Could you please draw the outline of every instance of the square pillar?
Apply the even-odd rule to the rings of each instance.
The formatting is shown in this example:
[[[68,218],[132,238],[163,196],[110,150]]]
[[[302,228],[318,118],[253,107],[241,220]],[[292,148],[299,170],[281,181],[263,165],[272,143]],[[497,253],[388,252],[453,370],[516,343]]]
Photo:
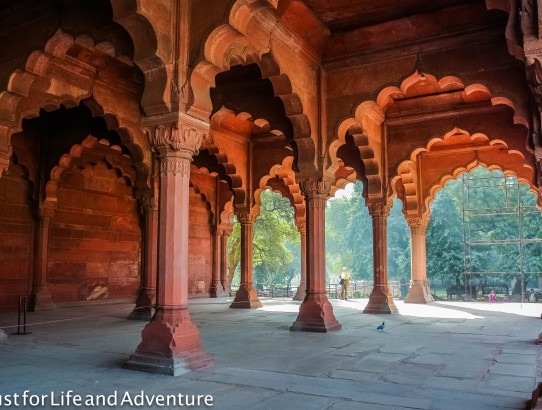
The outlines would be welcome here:
[[[210,289],[210,297],[215,298],[229,296],[225,291],[221,278],[222,250],[222,237],[225,231],[220,226],[215,228],[212,234],[213,255],[212,258],[212,279]]]
[[[160,163],[158,275],[155,313],[151,320],[142,331],[142,340],[136,351],[124,365],[130,369],[172,375],[177,375],[209,365],[212,361],[201,345],[198,329],[191,320],[188,308],[188,245],[190,164],[193,156],[197,151],[208,128],[207,124],[195,119],[188,119],[186,115],[182,115],[176,124],[157,126],[148,132],[151,143],[157,150]]]
[[[374,314],[388,314],[398,312],[397,307],[394,305],[393,298],[388,285],[387,256],[387,219],[390,215],[390,211],[392,204],[391,201],[368,203],[368,209],[372,218],[373,236],[373,252],[374,274],[374,282],[373,289],[370,295],[368,304],[363,312]]]
[[[342,329],[334,315],[332,306],[327,298],[326,291],[325,250],[325,211],[327,198],[331,189],[331,183],[327,180],[305,180],[300,183],[301,191],[305,197],[306,211],[306,261],[307,265],[306,280],[306,293],[297,318],[290,328],[291,331],[327,332]]]
[[[306,251],[306,224],[301,224],[297,227],[300,233],[300,245],[301,273],[300,284],[292,300],[303,301],[306,293],[306,256],[307,258]]]
[[[45,310],[50,309],[55,309],[56,306],[52,299],[47,286],[48,250],[49,227],[50,222],[54,215],[55,210],[54,205],[46,201],[40,205],[37,214],[37,226],[35,242],[35,248],[34,273],[32,291],[29,303],[29,311]]]
[[[158,263],[158,208],[152,192],[139,198],[139,208],[143,225],[141,288],[134,309],[130,314],[128,319],[149,321],[152,316],[152,306],[155,302],[156,294],[156,283]]]
[[[221,242],[220,254],[221,256],[220,271],[220,277],[223,289],[224,289],[225,296],[232,296],[231,285],[228,279],[228,274],[227,269],[228,265],[227,256],[227,244],[229,236],[231,235],[232,229],[230,226],[228,229],[224,229],[220,238]]]
[[[233,308],[247,308],[249,309],[263,307],[258,297],[257,291],[253,287],[253,267],[252,263],[253,253],[253,226],[256,220],[257,214],[247,211],[237,213],[238,220],[241,226],[241,283],[234,300],[230,307]]]
[[[430,303],[434,301],[428,285],[426,273],[426,231],[430,217],[411,218],[406,218],[411,232],[411,279],[410,286],[407,297],[405,299],[405,303],[422,303],[420,304]]]

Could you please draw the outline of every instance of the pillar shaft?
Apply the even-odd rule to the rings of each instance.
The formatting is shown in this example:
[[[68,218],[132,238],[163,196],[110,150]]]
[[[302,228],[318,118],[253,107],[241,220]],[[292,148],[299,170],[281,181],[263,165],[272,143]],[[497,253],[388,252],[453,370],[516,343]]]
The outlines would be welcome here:
[[[363,313],[387,314],[398,312],[394,302],[388,284],[387,257],[387,219],[390,213],[391,203],[387,202],[377,202],[368,205],[369,211],[372,218],[373,236],[373,252],[374,274],[374,282],[373,289],[370,295],[368,304]]]
[[[221,242],[221,247],[220,251],[221,251],[220,277],[223,289],[224,289],[225,296],[231,296],[231,285],[228,280],[228,274],[227,269],[228,265],[227,256],[227,244],[230,233],[231,235],[231,230],[227,231],[223,231],[223,232],[220,238]]]
[[[335,318],[332,307],[326,296],[325,249],[325,214],[326,200],[331,188],[331,183],[326,180],[307,180],[300,183],[301,190],[305,197],[306,211],[306,261],[307,265],[306,280],[306,294],[299,311],[298,317],[291,327],[291,331],[303,331],[326,332],[340,329],[341,325]]]
[[[47,286],[48,250],[49,228],[50,222],[54,214],[54,208],[43,203],[39,208],[37,218],[36,242],[35,247],[34,276],[32,290],[32,294],[30,299],[29,310],[32,311],[49,309],[53,309],[57,306],[53,302]]]
[[[197,327],[192,323],[188,309],[188,244],[190,163],[194,154],[200,146],[203,136],[208,131],[197,119],[187,120],[184,114],[176,125],[156,126],[150,133],[150,142],[157,148],[160,165],[159,220],[158,276],[155,314],[142,332],[142,340],[136,351],[126,363],[125,367],[136,370],[176,375],[210,364],[211,360],[202,347]]]
[[[427,303],[434,302],[427,282],[426,269],[426,231],[429,220],[426,216],[425,218],[408,218],[407,220],[411,233],[411,281],[408,294],[405,299],[405,303]]]
[[[253,265],[252,261],[253,255],[253,226],[256,220],[256,215],[250,212],[241,212],[236,215],[241,226],[241,275],[240,286],[235,298],[230,307],[235,308],[258,308],[263,306],[258,298],[257,292],[253,286]]]
[[[299,227],[300,237],[300,257],[301,261],[300,284],[297,289],[296,293],[293,298],[293,300],[298,300],[303,301],[306,293],[306,270],[307,272],[306,265],[307,258],[306,245],[306,227],[307,226],[303,225]]]
[[[215,298],[219,297],[228,296],[225,292],[221,279],[222,253],[222,243],[223,229],[217,227],[214,231],[212,237],[213,260],[212,271],[212,279],[210,289],[210,297]]]
[[[153,195],[149,194],[140,198],[139,208],[142,217],[143,231],[141,279],[141,287],[139,295],[136,301],[136,305],[134,309],[127,318],[137,320],[150,320],[152,316],[152,306],[155,302],[156,294],[156,286],[158,262],[158,210]]]

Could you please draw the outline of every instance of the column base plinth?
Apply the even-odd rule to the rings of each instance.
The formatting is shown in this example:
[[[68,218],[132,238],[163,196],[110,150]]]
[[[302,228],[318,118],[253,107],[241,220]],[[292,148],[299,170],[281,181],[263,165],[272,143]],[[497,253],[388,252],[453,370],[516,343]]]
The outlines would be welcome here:
[[[223,281],[222,284],[224,291],[226,295],[231,297],[233,294],[231,289],[231,285],[228,283],[229,284],[225,284]]]
[[[387,287],[382,289],[374,288],[370,295],[368,304],[362,313],[375,314],[386,314],[397,313],[398,310],[393,301],[393,297]]]
[[[316,294],[312,293],[306,293],[305,298],[300,307],[299,313],[297,318],[290,328],[291,331],[325,332],[335,331],[341,329],[341,325],[336,319],[333,312],[333,309],[325,293],[320,293]]]
[[[211,284],[210,291],[210,297],[213,298],[225,297],[229,296],[229,293],[227,293],[221,282],[214,282]]]
[[[305,297],[306,293],[306,282],[301,282],[292,300],[297,301],[303,301]]]
[[[28,304],[28,311],[32,312],[46,310],[52,310],[57,308],[55,303],[52,300],[51,294],[49,292],[47,286],[40,286],[34,290],[30,296]]]
[[[148,288],[150,289],[142,289],[136,301],[136,305],[133,310],[129,315],[127,319],[131,320],[135,320],[150,321],[152,317],[152,306],[155,301],[155,289]]]
[[[405,299],[404,303],[410,303],[425,304],[433,302],[434,300],[430,292],[430,289],[427,281],[416,280],[411,282],[407,297]]]
[[[198,328],[194,325],[186,308],[172,309],[165,309],[158,306],[150,323],[142,330],[142,341],[135,352],[123,366],[128,369],[176,376],[212,364],[212,359],[201,345]]]
[[[252,309],[259,308],[263,306],[258,297],[257,291],[251,286],[253,285],[242,284],[237,292],[234,300],[230,306],[230,308],[239,308]]]

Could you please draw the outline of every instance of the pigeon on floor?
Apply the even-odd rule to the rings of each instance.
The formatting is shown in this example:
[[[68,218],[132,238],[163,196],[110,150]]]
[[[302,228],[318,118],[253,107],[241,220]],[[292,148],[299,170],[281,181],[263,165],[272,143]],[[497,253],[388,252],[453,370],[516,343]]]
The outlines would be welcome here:
[[[383,323],[381,325],[377,327],[377,330],[379,330],[383,331],[385,327],[385,322],[381,322]]]

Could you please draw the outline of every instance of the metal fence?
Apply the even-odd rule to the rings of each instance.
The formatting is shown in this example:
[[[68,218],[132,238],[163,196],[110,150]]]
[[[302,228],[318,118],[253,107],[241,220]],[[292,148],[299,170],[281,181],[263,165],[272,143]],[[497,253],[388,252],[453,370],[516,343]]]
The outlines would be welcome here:
[[[297,291],[297,287],[286,286],[282,285],[274,285],[266,286],[258,285],[254,288],[257,290],[259,297],[263,297],[278,298],[282,297],[287,298],[293,297]],[[351,281],[348,290],[348,298],[354,299],[359,298],[368,298],[373,288],[373,281]],[[341,296],[342,285],[338,284],[328,284],[326,290],[328,299],[339,299]],[[400,298],[401,296],[400,285],[398,281],[389,281],[388,284],[390,288],[390,291],[394,298]],[[237,288],[232,288],[232,293],[236,292]]]

